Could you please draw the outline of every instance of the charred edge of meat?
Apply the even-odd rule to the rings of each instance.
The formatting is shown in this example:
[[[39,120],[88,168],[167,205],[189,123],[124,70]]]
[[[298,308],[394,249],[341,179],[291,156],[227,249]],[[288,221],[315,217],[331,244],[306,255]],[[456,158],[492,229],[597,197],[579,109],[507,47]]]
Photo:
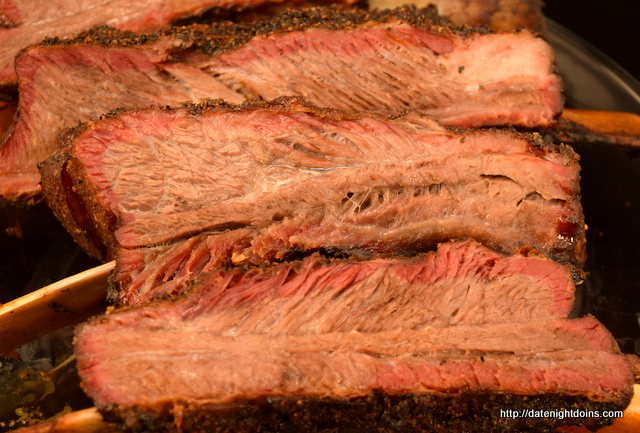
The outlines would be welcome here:
[[[99,232],[91,217],[91,213],[82,197],[82,192],[78,190],[78,186],[74,183],[73,174],[69,172],[71,156],[66,150],[62,149],[47,160],[37,165],[42,177],[42,183],[50,186],[50,188],[44,188],[44,197],[46,201],[58,220],[62,222],[65,228],[91,257],[103,261],[108,260],[108,248],[103,242]]]
[[[539,132],[540,131],[527,130],[523,130],[522,133],[534,139],[530,141],[533,143],[533,147],[539,149],[542,154],[549,152],[562,152],[566,149],[572,149],[571,147],[565,144],[560,140],[548,140],[549,136]],[[579,161],[579,155],[573,151],[576,163],[580,162]]]
[[[70,145],[85,131],[98,123],[124,114],[158,109],[173,112],[183,109],[193,116],[200,116],[207,112],[222,111],[272,110],[287,113],[291,113],[303,111],[319,117],[337,121],[371,118],[386,119],[392,121],[402,121],[406,116],[417,115],[432,118],[434,122],[439,123],[435,118],[415,110],[407,110],[397,115],[384,116],[371,112],[348,112],[337,109],[318,107],[299,97],[283,96],[270,101],[247,101],[241,104],[233,104],[221,99],[211,99],[196,103],[188,102],[176,107],[164,106],[153,106],[143,109],[118,108],[100,116],[99,120],[82,123],[61,133],[61,142],[63,147]],[[499,128],[492,127],[487,130],[496,133],[510,134],[514,137],[527,140],[531,145],[529,149],[533,154],[541,156],[547,153],[556,153],[570,152],[572,156],[572,163],[578,164],[579,157],[570,146],[547,140],[537,132],[522,132],[511,127]],[[458,134],[483,130],[483,128],[465,129],[453,126],[449,127],[442,125],[443,129]]]
[[[63,164],[60,175],[62,187],[64,190],[66,204],[70,211],[72,219],[84,233],[86,233],[87,240],[95,249],[100,257],[105,257],[107,253],[107,248],[102,242],[100,236],[92,223],[88,209],[84,204],[80,194],[75,190],[72,179],[68,171],[68,160]]]
[[[624,410],[632,395],[623,396],[619,402],[595,402],[582,395],[562,394],[520,395],[493,393],[475,393],[461,392],[457,394],[435,393],[431,395],[388,395],[381,392],[375,392],[369,397],[349,400],[313,398],[283,397],[264,398],[257,401],[240,402],[225,408],[185,402],[167,402],[147,411],[142,407],[130,409],[117,407],[108,407],[100,409],[106,421],[123,424],[133,432],[154,431],[175,431],[176,427],[185,432],[231,432],[244,433],[264,431],[277,432],[305,431],[322,432],[387,432],[392,431],[415,432],[440,432],[447,433],[459,431],[498,432],[511,431],[552,432],[558,427],[565,425],[582,425],[593,431],[611,424],[614,419],[589,417],[552,417],[546,418],[501,416],[500,411],[531,409],[556,411],[560,408],[577,409],[584,411]]]
[[[468,37],[474,34],[487,34],[492,32],[486,27],[480,26],[476,27],[456,26],[445,18],[437,14],[437,9],[431,5],[427,7],[419,9],[414,6],[405,6],[390,10],[376,10],[370,11],[357,8],[345,9],[339,6],[328,6],[304,8],[298,8],[286,11],[270,20],[244,23],[220,22],[209,25],[169,26],[155,33],[145,34],[119,30],[105,26],[99,26],[68,39],[48,38],[40,44],[44,46],[83,44],[97,44],[109,47],[124,47],[143,44],[169,36],[175,39],[184,41],[184,47],[195,47],[205,53],[214,54],[224,52],[245,44],[254,36],[305,30],[311,28],[319,28],[333,30],[347,30],[356,28],[361,25],[372,22],[382,24],[398,21],[402,21],[416,28],[439,34],[449,34],[456,33]]]
[[[566,219],[561,219],[557,221],[556,228],[557,235],[559,239],[570,240],[571,246],[567,249],[559,250],[554,248],[550,253],[550,258],[564,264],[571,264],[571,262],[566,260],[568,254],[575,259],[575,263],[581,263],[583,267],[586,260],[586,245],[585,226],[582,224],[577,222],[571,218]]]
[[[325,107],[318,107],[299,97],[283,96],[270,101],[247,101],[238,105],[229,103],[223,100],[207,100],[197,103],[188,102],[175,109],[186,109],[191,115],[198,116],[210,111],[223,110],[238,111],[236,112],[251,110],[269,110],[292,113],[300,111],[304,111],[315,115],[320,118],[324,118],[336,121],[347,120],[356,120],[366,118],[392,119],[389,117],[384,116],[371,112],[349,112],[337,109]],[[166,107],[167,111],[176,110],[170,107]],[[410,111],[406,111],[404,116],[408,115]],[[401,119],[403,115],[394,117]]]
[[[47,46],[85,44],[98,44],[104,46],[120,46],[124,47],[144,44],[158,40],[162,33],[161,32],[149,33],[139,33],[128,30],[121,30],[104,25],[96,26],[77,35],[71,38],[49,37],[44,38],[40,45]]]
[[[624,355],[627,359],[632,367],[634,376],[634,383],[636,384],[640,384],[640,358],[638,355],[632,354],[624,354]]]
[[[573,159],[576,164],[579,162],[579,155],[573,151],[572,147],[562,142],[559,135],[555,135],[550,134],[551,129],[536,129],[508,126],[497,128],[498,127],[483,128],[493,132],[504,131],[509,131],[515,136],[527,139],[532,145],[531,149],[532,153],[540,156],[549,153],[561,153],[569,150],[573,155]],[[468,129],[451,126],[447,128],[453,130],[464,131]]]
[[[191,16],[178,19],[172,23],[176,26],[186,26],[196,24],[210,24],[214,22],[231,21],[238,23],[272,19],[276,16],[294,8],[327,6],[332,0],[283,0],[285,1],[270,2],[260,5],[255,6],[247,5],[235,5],[228,7],[217,6],[206,10],[196,15]],[[362,9],[369,9],[368,0],[357,0],[352,3],[350,1],[340,2],[334,5],[339,8],[341,7],[345,9],[356,7]]]

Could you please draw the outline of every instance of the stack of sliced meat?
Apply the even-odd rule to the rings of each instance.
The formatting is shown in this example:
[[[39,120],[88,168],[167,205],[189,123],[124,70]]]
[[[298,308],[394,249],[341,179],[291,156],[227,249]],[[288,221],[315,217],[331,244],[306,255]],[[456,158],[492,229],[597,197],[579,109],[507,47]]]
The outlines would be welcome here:
[[[101,28],[67,40],[51,40],[23,51],[16,61],[20,96],[17,120],[0,151],[0,196],[6,200],[33,199],[41,193],[36,163],[49,157],[58,144],[58,132],[121,107],[142,108],[151,105],[173,105],[210,98],[222,98],[232,103],[240,103],[247,99],[271,99],[282,96],[302,96],[315,105],[348,110],[369,110],[395,114],[407,108],[421,109],[449,125],[466,126],[515,124],[530,127],[551,124],[562,109],[561,81],[554,71],[552,48],[527,29],[517,33],[492,33],[483,28],[459,28],[448,26],[435,13],[406,8],[391,12],[338,11],[333,9],[313,8],[286,13],[273,20],[236,25],[224,23],[205,26],[171,27],[153,34],[136,34]]]
[[[67,138],[68,144],[41,166],[47,199],[59,218],[82,246],[104,260],[120,257],[116,280],[150,287],[162,272],[185,283],[196,270],[181,275],[174,270],[168,271],[150,261],[196,261],[195,269],[212,269],[230,261],[257,264],[285,258],[293,251],[322,250],[364,257],[411,254],[435,248],[438,243],[461,237],[470,237],[499,252],[531,251],[579,266],[583,262],[584,222],[579,199],[579,165],[570,147],[547,145],[535,135],[502,131],[446,129],[430,118],[414,111],[393,119],[365,113],[356,114],[312,107],[295,99],[285,98],[270,103],[233,106],[224,103],[204,104],[178,109],[151,109],[124,112],[73,131]],[[183,265],[168,264],[169,269],[181,269]]]
[[[37,44],[46,38],[61,37],[71,37],[92,27],[105,25],[123,30],[141,31],[145,30],[152,31],[165,26],[170,22],[196,15],[212,8],[242,8],[255,7],[264,4],[266,0],[149,0],[132,2],[128,0],[84,0],[68,1],[54,0],[46,2],[35,2],[27,0],[4,0],[0,6],[0,99],[2,99],[2,91],[17,84],[18,78],[14,70],[14,58],[23,49],[32,44]],[[284,0],[269,0],[269,3],[280,3]]]
[[[562,107],[561,82],[554,72],[551,48],[530,32],[502,33],[450,27],[429,13],[407,8],[385,13],[342,12],[322,8],[293,12],[262,24],[178,27],[147,36],[99,30],[63,43],[54,42],[26,50],[18,60],[18,72],[25,75],[24,104],[11,139],[15,157],[26,141],[43,142],[42,156],[57,148],[56,131],[80,120],[92,120],[62,135],[63,147],[39,166],[46,201],[81,246],[98,259],[117,259],[110,296],[118,308],[77,328],[76,355],[84,389],[106,416],[135,431],[508,431],[549,431],[568,423],[596,429],[613,421],[608,411],[624,409],[632,396],[633,371],[607,330],[593,317],[569,319],[584,259],[585,225],[580,200],[578,157],[569,146],[543,141],[539,134],[505,129],[460,129],[473,126],[515,124],[531,128],[551,124]],[[568,410],[555,417],[527,416],[527,410]],[[228,99],[165,107],[148,107],[213,97]],[[89,103],[65,105],[63,99],[83,96]],[[124,107],[96,120],[97,115],[120,106]],[[42,106],[55,107],[44,120]]]
[[[394,118],[315,107],[292,97],[268,102],[233,105],[223,102],[119,112],[71,131],[57,154],[41,166],[46,198],[78,242],[101,258],[116,258],[117,268],[112,277],[112,300],[126,307],[82,326],[76,336],[78,367],[85,389],[101,410],[130,428],[199,430],[203,424],[215,431],[243,431],[307,429],[314,431],[414,429],[418,431],[458,431],[481,419],[476,431],[507,429],[542,431],[572,422],[595,428],[610,422],[610,417],[538,419],[500,416],[500,410],[571,408],[600,411],[625,408],[630,398],[633,375],[611,336],[594,318],[567,319],[573,307],[575,284],[583,260],[584,224],[579,198],[579,165],[570,147],[545,143],[536,135],[503,130],[465,130],[445,127],[415,110]]]

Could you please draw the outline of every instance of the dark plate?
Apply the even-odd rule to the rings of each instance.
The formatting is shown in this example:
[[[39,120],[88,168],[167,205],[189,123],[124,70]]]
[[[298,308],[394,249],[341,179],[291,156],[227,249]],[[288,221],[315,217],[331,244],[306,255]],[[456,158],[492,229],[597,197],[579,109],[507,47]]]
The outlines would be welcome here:
[[[618,111],[630,112],[640,114],[640,84],[635,78],[606,55],[585,40],[553,21],[548,20],[548,30],[547,39],[553,46],[559,71],[565,81],[566,106],[572,108]]]
[[[580,288],[579,309],[584,314],[589,313],[595,315],[617,338],[623,350],[628,353],[640,353],[640,254],[635,251],[635,243],[640,241],[640,149],[627,149],[599,143],[576,143],[573,148],[581,155],[582,177],[581,186],[583,206],[587,225],[587,262],[585,268],[587,274],[585,282]],[[640,83],[603,53],[573,33],[550,20],[548,39],[554,48],[559,71],[565,82],[566,106],[570,108],[623,111],[640,114]]]
[[[588,259],[586,266],[586,282],[579,287],[577,309],[582,314],[592,313],[609,328],[627,353],[640,353],[640,327],[638,320],[640,309],[640,254],[635,253],[635,242],[640,241],[640,149],[632,151],[610,145],[577,143],[574,147],[582,157],[582,199],[587,222]],[[5,209],[0,212],[0,226],[22,234],[22,239],[0,232],[0,302],[4,302],[98,264],[79,250],[46,208],[42,206],[37,210]],[[71,330],[67,329],[25,347],[19,350],[28,363],[20,363],[13,359],[0,358],[0,431],[9,429],[9,421],[17,420],[16,408],[31,415],[31,419],[45,419],[69,407],[77,411],[91,404],[82,393],[72,366],[54,375],[55,389],[51,394],[51,384],[40,378],[38,371],[46,368],[51,358],[56,365],[68,355]],[[632,112],[640,114],[640,83],[606,56],[573,33],[550,21],[547,37],[556,51],[557,65],[566,85],[567,107]],[[31,380],[31,390],[23,386],[26,379]],[[26,368],[31,363],[33,370]]]

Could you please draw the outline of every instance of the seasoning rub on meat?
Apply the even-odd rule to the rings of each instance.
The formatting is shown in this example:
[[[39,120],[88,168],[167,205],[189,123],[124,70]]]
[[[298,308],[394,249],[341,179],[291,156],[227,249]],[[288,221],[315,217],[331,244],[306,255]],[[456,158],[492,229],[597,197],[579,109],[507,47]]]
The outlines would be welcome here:
[[[141,108],[151,105],[176,105],[186,101],[200,102],[205,98],[222,98],[232,103],[242,103],[246,98],[270,100],[282,96],[299,96],[318,106],[396,114],[408,108],[418,109],[434,116],[447,125],[468,126],[513,124],[528,127],[551,125],[563,106],[561,79],[554,71],[553,51],[545,41],[530,31],[494,33],[482,28],[454,27],[435,15],[434,9],[417,10],[408,7],[392,11],[339,10],[318,8],[291,11],[268,21],[243,24],[222,23],[205,26],[171,27],[152,34],[127,33],[109,29],[98,29],[69,40],[51,39],[23,51],[16,61],[20,95],[17,120],[12,132],[0,150],[0,196],[7,200],[35,200],[40,192],[36,163],[45,159],[58,147],[58,132],[120,107]]]

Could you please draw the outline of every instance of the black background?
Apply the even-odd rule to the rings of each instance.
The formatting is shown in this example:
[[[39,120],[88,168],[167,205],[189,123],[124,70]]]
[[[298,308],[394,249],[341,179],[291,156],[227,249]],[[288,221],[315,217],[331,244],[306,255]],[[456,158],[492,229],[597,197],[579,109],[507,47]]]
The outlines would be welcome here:
[[[640,0],[547,0],[543,10],[547,17],[582,37],[611,58],[630,73],[636,80],[640,80]]]

